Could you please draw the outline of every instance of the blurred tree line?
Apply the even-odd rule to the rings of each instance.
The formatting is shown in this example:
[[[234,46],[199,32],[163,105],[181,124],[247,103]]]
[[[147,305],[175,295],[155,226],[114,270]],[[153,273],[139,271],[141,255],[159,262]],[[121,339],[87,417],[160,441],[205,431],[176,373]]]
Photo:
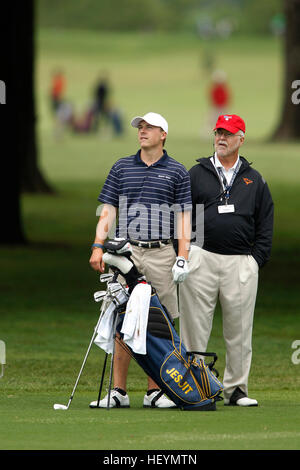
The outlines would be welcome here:
[[[136,0],[40,0],[37,3],[37,22],[40,27],[91,29],[105,31],[185,31],[200,32],[203,20],[212,26],[224,19],[231,25],[232,31],[247,34],[268,34],[275,28],[280,26],[282,11],[282,0],[270,0],[266,1],[258,0],[154,0],[148,1]]]
[[[257,17],[249,17],[245,14],[246,22],[257,28],[260,23],[260,32],[268,32],[261,25],[267,25],[267,19],[273,19],[282,7],[286,21],[284,32],[285,70],[283,106],[278,127],[273,137],[279,140],[300,140],[300,105],[291,100],[292,85],[300,80],[300,0],[269,0],[265,3],[261,0],[234,0],[221,2],[216,0],[156,0],[144,4],[139,0],[106,0],[29,0],[25,2],[3,2],[0,18],[0,40],[2,45],[0,79],[2,87],[4,83],[6,102],[0,108],[0,121],[2,150],[0,195],[2,203],[0,244],[17,244],[26,243],[27,238],[24,232],[20,199],[23,192],[37,193],[41,192],[54,193],[39,168],[36,133],[35,76],[35,33],[37,24],[44,26],[82,28],[100,28],[104,30],[159,30],[165,22],[170,30],[178,30],[188,23],[189,14],[197,21],[196,12],[203,6],[203,15],[215,7],[220,19],[225,4],[227,13],[234,12],[234,5],[239,15],[242,7],[253,14],[255,6]],[[267,2],[268,15],[262,18],[264,9]],[[38,6],[38,19],[36,16]]]

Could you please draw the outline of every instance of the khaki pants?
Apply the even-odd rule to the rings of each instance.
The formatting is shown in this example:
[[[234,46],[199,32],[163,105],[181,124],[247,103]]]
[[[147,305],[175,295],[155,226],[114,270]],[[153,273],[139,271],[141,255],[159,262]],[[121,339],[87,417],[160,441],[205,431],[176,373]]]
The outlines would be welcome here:
[[[141,272],[157,291],[160,301],[167,309],[173,318],[177,318],[179,315],[178,311],[177,288],[173,281],[172,268],[176,260],[176,254],[172,244],[167,245],[163,245],[159,248],[151,248],[151,249],[132,246],[133,252],[132,258],[139,272]]]
[[[172,268],[176,259],[176,254],[172,244],[167,245],[163,245],[159,248],[148,249],[139,247],[132,245],[132,258],[139,272],[146,277],[146,279],[156,289],[161,302],[168,310],[174,319],[178,316],[178,309],[177,290],[172,278]],[[127,375],[131,357],[121,345],[117,341],[115,347],[114,366],[113,370],[114,386],[126,390],[127,386]],[[148,375],[148,390],[154,388],[158,388],[158,386]],[[122,283],[126,283],[124,277]]]
[[[226,349],[226,363],[223,380],[225,398],[229,398],[237,385],[248,395],[248,379],[250,371],[252,354],[252,336],[253,318],[256,299],[258,279],[258,265],[253,257],[249,255],[219,255],[192,245],[189,258],[189,275],[185,282],[179,286],[180,330],[183,342],[188,350],[192,350],[205,352],[211,332],[215,308],[219,298],[222,311],[223,325],[223,333]]]

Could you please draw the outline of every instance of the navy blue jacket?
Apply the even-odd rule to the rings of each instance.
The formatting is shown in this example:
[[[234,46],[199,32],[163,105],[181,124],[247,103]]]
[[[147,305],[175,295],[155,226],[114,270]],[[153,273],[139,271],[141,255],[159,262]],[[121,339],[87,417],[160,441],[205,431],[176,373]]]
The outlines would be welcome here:
[[[191,183],[193,210],[192,223],[193,231],[196,232],[196,204],[204,204],[204,240],[203,249],[220,254],[251,254],[261,268],[270,258],[273,232],[273,219],[274,207],[271,195],[267,184],[258,171],[252,168],[247,160],[240,156],[242,163],[231,188],[228,204],[234,204],[235,212],[219,214],[217,207],[225,203],[223,190],[217,173],[209,157],[197,159],[198,163],[189,170]]]

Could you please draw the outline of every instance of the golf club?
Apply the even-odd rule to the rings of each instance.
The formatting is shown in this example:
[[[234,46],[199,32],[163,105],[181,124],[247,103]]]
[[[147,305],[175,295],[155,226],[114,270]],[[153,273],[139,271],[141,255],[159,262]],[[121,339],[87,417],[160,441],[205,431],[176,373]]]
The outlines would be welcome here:
[[[68,406],[60,404],[54,404],[53,407],[55,410],[64,410],[68,409]]]
[[[70,397],[67,405],[58,404],[54,404],[53,408],[56,410],[68,410],[74,396],[78,383],[84,367],[87,359],[94,340],[97,333],[97,330],[103,315],[103,308],[101,308],[101,312],[96,326],[95,326],[93,334],[89,345],[85,356],[81,367],[77,378],[71,395]]]
[[[105,356],[104,364],[103,366],[101,380],[99,391],[97,402],[97,409],[99,406],[100,401],[101,397],[101,394],[103,386],[103,384],[105,373],[107,361],[108,353],[106,353]]]
[[[67,405],[59,404],[57,403],[52,406],[56,410],[68,410],[73,398],[79,381],[91,348],[95,338],[103,315],[106,309],[108,301],[112,301],[116,307],[117,306],[123,303],[127,300],[127,293],[125,288],[118,282],[108,282],[117,277],[117,272],[113,276],[109,275],[104,278],[107,282],[107,291],[98,291],[94,293],[94,299],[97,303],[103,301],[101,308],[101,312],[96,326],[95,326],[93,334],[88,348],[81,367],[72,392]],[[113,350],[111,361],[109,383],[109,391],[107,408],[109,408],[110,395],[112,379],[112,375],[114,355],[114,347]],[[98,398],[98,403],[100,400],[100,395],[101,393],[106,365],[107,356],[106,354],[104,368],[101,381],[100,392]],[[118,316],[117,312],[114,321],[114,341],[116,336],[116,328]],[[104,276],[103,274],[101,279],[103,280]]]
[[[114,321],[113,330],[113,349],[111,357],[111,361],[109,378],[108,395],[107,406],[107,410],[111,409],[110,408],[110,398],[111,394],[112,378],[113,366],[115,351],[115,345],[116,333],[116,329],[118,318],[118,312],[116,312]]]
[[[114,275],[114,274],[109,273],[105,273],[100,275],[100,282],[104,283],[107,282],[111,281],[113,279]]]
[[[1,340],[0,341],[0,359],[1,369],[0,378],[2,378],[4,374],[4,366],[6,363],[6,349],[5,342]]]
[[[106,291],[98,291],[94,293],[94,299],[96,302],[100,302],[105,297],[107,293]]]

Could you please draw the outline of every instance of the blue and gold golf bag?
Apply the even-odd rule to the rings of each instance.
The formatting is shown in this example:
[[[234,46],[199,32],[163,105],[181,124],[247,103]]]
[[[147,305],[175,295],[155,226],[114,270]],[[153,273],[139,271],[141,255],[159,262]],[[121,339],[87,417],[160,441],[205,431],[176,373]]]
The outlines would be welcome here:
[[[126,344],[126,348],[148,376],[152,378],[165,394],[182,410],[216,410],[216,401],[221,400],[220,395],[224,387],[217,377],[217,371],[213,368],[218,356],[214,353],[193,352],[187,351],[176,330],[172,319],[166,308],[162,305],[154,288],[152,286],[146,334],[146,354],[139,354],[135,352]],[[122,271],[111,264],[110,267],[121,274],[127,282],[129,295],[139,282],[147,282],[137,270],[130,257],[130,253],[124,251],[124,241],[123,245],[123,253],[119,243],[114,245],[109,241],[105,245],[107,252],[118,256],[111,256],[109,262],[113,263],[112,259],[123,256],[132,263],[132,268],[127,272]],[[118,309],[118,316],[117,331],[122,339],[122,326],[125,313],[126,305],[121,305]],[[210,355],[213,359],[208,365],[203,358]]]

